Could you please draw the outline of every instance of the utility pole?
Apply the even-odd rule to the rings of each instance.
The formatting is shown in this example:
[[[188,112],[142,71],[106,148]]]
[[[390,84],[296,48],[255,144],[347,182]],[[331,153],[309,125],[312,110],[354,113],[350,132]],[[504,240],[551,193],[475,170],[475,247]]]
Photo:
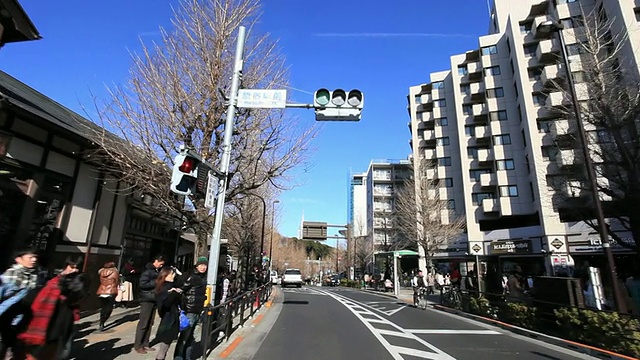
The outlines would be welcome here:
[[[215,293],[218,271],[221,240],[221,232],[225,206],[227,185],[231,154],[232,140],[238,91],[240,87],[243,65],[243,56],[246,33],[246,28],[243,26],[239,26],[238,35],[235,53],[233,72],[224,132],[223,145],[223,149],[220,172],[223,174],[218,180],[219,181],[214,223],[214,227],[212,231],[207,275],[207,287],[206,291],[209,309],[205,318],[203,329],[203,358],[206,358],[208,347],[209,331],[211,323],[212,313],[211,308],[215,301]]]

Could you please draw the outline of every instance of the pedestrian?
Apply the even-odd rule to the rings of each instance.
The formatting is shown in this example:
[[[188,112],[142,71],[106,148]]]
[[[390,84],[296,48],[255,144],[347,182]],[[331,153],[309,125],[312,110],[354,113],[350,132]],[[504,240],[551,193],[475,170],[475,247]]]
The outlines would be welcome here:
[[[180,311],[179,307],[182,302],[182,289],[174,287],[174,282],[176,275],[176,271],[171,267],[164,267],[159,273],[157,277],[155,290],[158,313],[161,319],[155,338],[158,344],[158,351],[155,358],[157,360],[164,360],[171,343],[176,340],[180,331],[180,324],[179,319],[180,315]]]
[[[208,266],[208,259],[205,257],[200,257],[195,265],[195,268],[192,274],[190,274],[182,288],[183,292],[182,305],[182,309],[186,314],[189,320],[189,326],[181,331],[174,352],[174,360],[192,360],[193,347],[195,342],[194,335],[196,326],[203,310],[206,299],[206,274]]]
[[[224,268],[221,265],[218,269],[218,281],[216,285],[216,297],[215,295],[216,305],[226,302],[229,295],[230,281]]]
[[[82,266],[83,257],[79,256],[75,257],[70,256],[65,259],[65,263],[59,275],[66,275],[79,272]],[[72,330],[71,335],[67,337],[67,340],[60,352],[60,360],[64,360],[68,359],[71,352],[73,341],[77,333],[77,329],[74,323]]]
[[[105,324],[112,312],[114,307],[116,294],[117,296],[120,283],[120,276],[114,262],[108,262],[98,271],[100,284],[98,288],[97,293],[100,299],[101,305],[99,328],[101,332],[105,330]]]
[[[79,302],[86,297],[89,286],[87,275],[77,272],[61,274],[48,281],[36,297],[31,307],[33,316],[25,332],[18,335],[18,339],[24,346],[26,354],[26,360],[57,360],[66,358],[69,354],[64,354],[67,346],[74,333],[74,323],[80,319],[79,310]]]
[[[145,270],[141,274],[139,282],[140,290],[140,309],[139,320],[137,325],[134,343],[134,350],[138,353],[145,354],[149,351],[155,351],[149,344],[150,334],[154,321],[156,309],[156,281],[159,272],[165,263],[165,258],[160,255],[154,257],[153,261],[145,266]]]
[[[16,251],[14,258],[15,264],[5,271],[0,278],[2,284],[4,289],[4,295],[2,301],[8,301],[8,297],[19,296],[16,298],[12,298],[10,303],[4,304],[6,308],[0,316],[0,359],[5,359],[8,350],[11,349],[14,358],[19,358],[23,357],[22,352],[17,341],[17,334],[24,330],[29,321],[30,313],[30,305],[36,294],[36,288],[40,285],[38,281],[37,256],[33,250],[27,249]]]
[[[115,307],[122,307],[126,308],[134,300],[133,293],[133,283],[137,272],[134,265],[134,260],[130,257],[122,267],[120,274],[121,274],[121,282],[118,293],[115,300],[117,305]]]

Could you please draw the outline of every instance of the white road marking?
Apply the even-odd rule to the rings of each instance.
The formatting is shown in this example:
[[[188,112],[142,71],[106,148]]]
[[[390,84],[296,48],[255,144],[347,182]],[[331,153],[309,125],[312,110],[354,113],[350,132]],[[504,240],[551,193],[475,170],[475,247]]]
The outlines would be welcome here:
[[[367,312],[357,311],[353,307],[365,308],[370,307],[365,304],[359,304],[355,301],[342,295],[338,295],[327,291],[326,295],[331,297],[343,305],[357,317],[374,336],[379,341],[395,360],[404,360],[403,354],[406,355],[417,356],[424,359],[437,360],[456,360],[456,359],[414,334],[408,332],[399,326],[378,314],[369,309]],[[385,337],[395,336],[413,340],[421,345],[424,349],[418,349],[392,345]],[[396,330],[380,329],[376,328],[371,324],[384,324],[391,327]],[[362,316],[364,314],[375,318],[371,318]]]
[[[492,330],[462,330],[440,329],[405,329],[405,331],[415,334],[440,334],[463,335],[501,335],[502,333]]]

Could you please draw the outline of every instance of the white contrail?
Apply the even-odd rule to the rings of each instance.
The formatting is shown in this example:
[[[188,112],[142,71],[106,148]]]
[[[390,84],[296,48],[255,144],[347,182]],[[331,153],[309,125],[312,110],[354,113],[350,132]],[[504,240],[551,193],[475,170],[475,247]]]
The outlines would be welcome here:
[[[320,37],[368,37],[372,38],[377,37],[377,38],[392,37],[437,37],[441,38],[460,37],[475,37],[472,35],[468,34],[450,33],[452,34],[442,33],[317,33],[313,36]]]

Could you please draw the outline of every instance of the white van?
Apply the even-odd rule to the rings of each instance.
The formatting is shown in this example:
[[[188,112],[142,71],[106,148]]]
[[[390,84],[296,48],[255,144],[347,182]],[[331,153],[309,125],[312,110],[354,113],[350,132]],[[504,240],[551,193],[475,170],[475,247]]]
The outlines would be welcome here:
[[[278,275],[277,271],[273,270],[271,272],[270,270],[270,275],[272,284],[277,285],[278,285],[281,283],[281,279],[280,278]]]

